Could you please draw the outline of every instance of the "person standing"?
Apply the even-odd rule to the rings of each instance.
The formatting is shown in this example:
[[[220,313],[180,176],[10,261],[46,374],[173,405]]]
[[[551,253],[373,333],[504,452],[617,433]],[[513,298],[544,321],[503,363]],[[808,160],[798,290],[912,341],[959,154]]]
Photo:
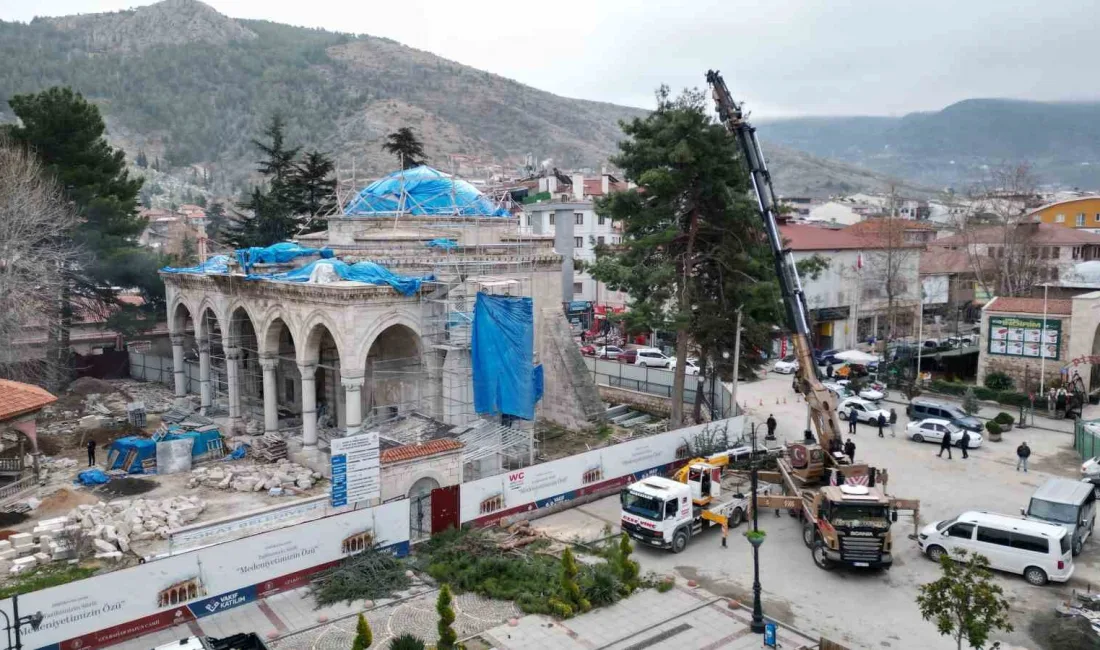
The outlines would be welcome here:
[[[854,442],[849,438],[844,445],[844,450],[845,454],[849,457],[850,461],[854,463],[854,455],[856,450],[856,446]]]
[[[886,418],[883,413],[880,412],[877,419],[878,435],[879,439],[884,437],[884,428],[886,424]]]
[[[890,409],[889,424],[891,433],[891,437],[896,437],[896,425],[898,418],[895,407]]]
[[[962,454],[963,459],[968,459],[968,449],[970,442],[970,437],[969,432],[965,429],[963,429],[959,444]]]
[[[858,417],[857,412],[854,406],[850,410],[848,416],[849,434],[856,434],[857,432]]]
[[[1028,473],[1028,461],[1031,451],[1025,440],[1018,446],[1017,450],[1018,461],[1016,469],[1018,472],[1022,466],[1024,472]]]
[[[89,468],[95,466],[96,462],[96,450],[97,444],[96,439],[90,438],[87,444],[88,464]]]
[[[827,364],[826,369],[826,374],[829,379],[832,379],[834,376],[834,367],[831,362]]]
[[[722,537],[721,544],[722,548],[727,548],[727,541],[729,528],[728,519],[722,522]]]
[[[777,422],[774,417],[771,413],[766,421],[767,431],[767,438],[775,438],[775,434],[777,426]]]
[[[942,453],[946,450],[951,461],[952,457],[951,447],[952,443],[951,436],[949,431],[945,431],[941,439],[940,449],[937,456],[942,458]]]

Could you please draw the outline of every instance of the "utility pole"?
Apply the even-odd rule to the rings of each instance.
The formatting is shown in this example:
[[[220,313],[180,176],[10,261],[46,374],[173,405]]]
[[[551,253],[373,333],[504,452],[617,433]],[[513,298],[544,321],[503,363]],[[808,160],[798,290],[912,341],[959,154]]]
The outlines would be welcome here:
[[[1045,336],[1047,324],[1048,306],[1048,296],[1049,282],[1044,285],[1043,324],[1041,330],[1039,351],[1040,351],[1041,366],[1040,373],[1040,389],[1039,394],[1041,398],[1045,393],[1045,369],[1046,349]],[[1028,389],[1025,385],[1025,391]]]
[[[753,584],[753,612],[750,626],[752,633],[763,634],[765,630],[765,624],[762,613],[761,592],[759,573],[759,560],[758,551],[759,543],[752,543],[754,579]],[[756,429],[756,423],[754,422],[751,429],[752,443],[751,490],[753,525],[753,531],[758,532],[758,504],[757,500],[758,484],[758,473]]]

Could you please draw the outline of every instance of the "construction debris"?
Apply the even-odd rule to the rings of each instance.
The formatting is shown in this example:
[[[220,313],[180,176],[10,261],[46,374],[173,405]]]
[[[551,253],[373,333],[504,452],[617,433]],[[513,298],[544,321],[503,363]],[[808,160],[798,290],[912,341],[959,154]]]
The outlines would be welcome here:
[[[501,550],[511,550],[525,546],[543,538],[541,532],[531,528],[529,521],[525,520],[512,525],[507,529],[509,534],[507,538],[497,544]]]
[[[253,442],[253,455],[259,459],[271,463],[286,459],[288,453],[286,441],[274,436],[264,435]]]
[[[311,489],[323,475],[308,468],[281,458],[277,463],[269,465],[241,464],[204,466],[193,470],[192,477],[188,483],[189,488],[205,487],[224,490],[234,490],[240,492],[260,492],[266,490],[273,496],[284,494],[294,494]]]

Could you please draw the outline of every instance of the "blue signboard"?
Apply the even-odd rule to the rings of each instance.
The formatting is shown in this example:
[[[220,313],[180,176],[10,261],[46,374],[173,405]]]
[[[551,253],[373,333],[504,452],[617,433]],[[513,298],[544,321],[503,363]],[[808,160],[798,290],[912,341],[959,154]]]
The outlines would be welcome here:
[[[777,648],[777,625],[773,622],[765,622],[764,639],[764,647]]]
[[[331,482],[332,507],[339,507],[347,505],[347,459],[346,454],[335,454],[331,456],[331,469],[332,471]]]
[[[568,305],[568,312],[583,312],[588,311],[591,307],[590,301],[571,301]]]
[[[196,618],[201,618],[243,605],[256,600],[257,596],[256,586],[253,585],[224,594],[191,603],[187,605]]]

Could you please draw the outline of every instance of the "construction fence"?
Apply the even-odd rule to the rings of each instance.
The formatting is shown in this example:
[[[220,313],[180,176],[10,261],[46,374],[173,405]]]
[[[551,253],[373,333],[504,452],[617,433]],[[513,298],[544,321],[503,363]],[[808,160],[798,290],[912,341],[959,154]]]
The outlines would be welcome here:
[[[171,388],[174,387],[174,366],[172,358],[168,358],[143,354],[139,352],[129,351],[129,369],[130,377],[136,380],[160,383]],[[185,386],[188,394],[200,394],[200,375],[198,362],[185,362],[184,366]]]
[[[673,371],[661,368],[654,368],[589,357],[585,357],[585,362],[596,384],[625,389],[662,397],[671,397],[675,378]],[[705,405],[713,408],[716,419],[735,416],[738,412],[728,385],[712,375],[703,378],[703,397]],[[699,378],[695,376],[687,376],[684,388],[684,403],[694,405],[697,397]]]

